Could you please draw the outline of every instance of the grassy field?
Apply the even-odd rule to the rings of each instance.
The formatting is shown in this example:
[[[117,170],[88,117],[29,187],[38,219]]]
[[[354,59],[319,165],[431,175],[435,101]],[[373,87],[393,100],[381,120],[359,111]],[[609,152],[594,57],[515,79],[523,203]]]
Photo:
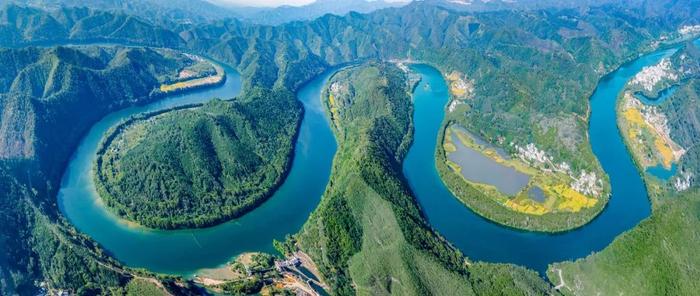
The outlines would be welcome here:
[[[169,93],[197,88],[222,83],[225,78],[225,71],[221,66],[209,61],[202,60],[197,63],[197,66],[188,71],[194,74],[187,74],[189,75],[193,75],[193,79],[179,79],[179,81],[160,85],[159,91],[163,93]],[[215,70],[215,74],[207,76],[201,77],[204,74],[210,74],[208,69],[202,70],[199,68],[203,68],[202,64],[212,68]]]
[[[636,161],[641,165],[642,169],[659,165],[669,169],[673,164],[679,162],[674,153],[674,147],[678,146],[668,137],[660,134],[652,125],[647,122],[642,114],[641,108],[643,108],[640,102],[633,98],[631,94],[626,92],[619,101],[618,106],[618,124],[622,130],[622,134]]]
[[[139,279],[133,279],[126,285],[126,296],[165,296],[169,294],[160,287],[157,286],[153,283],[145,280]]]

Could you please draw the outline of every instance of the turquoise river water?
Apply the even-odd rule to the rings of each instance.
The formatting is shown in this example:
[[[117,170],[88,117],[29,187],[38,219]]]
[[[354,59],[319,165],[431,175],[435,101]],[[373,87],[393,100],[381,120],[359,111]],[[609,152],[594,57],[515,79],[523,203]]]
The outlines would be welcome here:
[[[328,181],[336,143],[321,105],[320,91],[334,70],[323,73],[305,85],[296,95],[306,110],[300,130],[291,171],[278,191],[264,204],[242,217],[217,226],[203,229],[161,231],[130,225],[106,210],[95,191],[92,173],[96,150],[102,137],[109,128],[132,115],[218,98],[232,98],[240,92],[240,78],[233,69],[227,67],[228,79],[222,86],[171,97],[146,106],[129,108],[110,114],[94,125],[76,150],[65,172],[58,196],[59,206],[71,223],[97,241],[116,258],[128,266],[145,268],[155,272],[190,275],[199,269],[220,266],[244,251],[273,251],[272,241],[297,232],[317,205]],[[657,62],[675,50],[668,49],[638,58],[602,79],[591,99],[592,112],[589,131],[593,149],[611,179],[612,195],[606,210],[590,223],[576,230],[560,234],[547,234],[519,231],[494,224],[473,213],[456,199],[443,184],[436,171],[434,154],[448,96],[445,81],[437,70],[425,65],[413,65],[412,69],[424,78],[414,94],[415,112],[414,116],[415,138],[402,168],[426,216],[435,229],[473,260],[515,263],[543,272],[549,263],[583,257],[608,245],[617,235],[631,228],[650,214],[650,206],[644,185],[619,134],[615,119],[615,100],[626,82],[643,67]]]

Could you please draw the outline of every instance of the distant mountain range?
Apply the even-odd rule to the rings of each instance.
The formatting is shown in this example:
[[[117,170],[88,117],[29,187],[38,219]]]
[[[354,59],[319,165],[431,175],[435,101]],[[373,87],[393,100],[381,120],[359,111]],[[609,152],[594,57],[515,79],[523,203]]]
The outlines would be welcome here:
[[[64,7],[83,7],[88,6],[92,9],[123,13],[138,16],[158,24],[171,27],[179,25],[234,18],[251,23],[265,25],[277,25],[294,21],[312,20],[327,14],[332,14],[341,16],[351,12],[368,13],[379,9],[403,6],[411,2],[426,2],[459,11],[486,11],[536,9],[551,8],[568,8],[599,5],[614,2],[614,0],[420,0],[416,1],[356,0],[339,1],[335,0],[318,0],[310,4],[299,6],[259,7],[235,5],[223,0],[92,0],[88,3],[83,0],[0,0],[0,7],[10,3],[50,10],[54,10]],[[636,3],[644,0],[629,0]]]
[[[92,9],[131,14],[167,26],[195,23],[230,18],[235,18],[255,24],[275,25],[293,21],[308,20],[314,19],[329,13],[339,15],[344,15],[352,11],[366,13],[382,8],[402,6],[409,2],[387,2],[383,0],[370,1],[364,0],[349,0],[345,1],[325,0],[320,0],[304,6],[283,6],[271,8],[235,6],[219,0],[92,0],[88,2],[81,0],[0,0],[0,7],[10,3],[50,10],[54,10],[64,7],[88,7]]]
[[[242,20],[259,24],[276,25],[293,21],[308,20],[314,19],[329,13],[337,15],[344,15],[352,11],[362,13],[366,13],[383,8],[403,6],[411,1],[407,0],[401,2],[389,2],[382,0],[371,1],[365,0],[346,0],[342,1],[332,0],[318,0],[310,4],[302,6],[282,6],[274,8],[244,7],[228,4],[224,1],[220,0],[207,0],[213,3],[226,7],[235,13],[236,17]]]

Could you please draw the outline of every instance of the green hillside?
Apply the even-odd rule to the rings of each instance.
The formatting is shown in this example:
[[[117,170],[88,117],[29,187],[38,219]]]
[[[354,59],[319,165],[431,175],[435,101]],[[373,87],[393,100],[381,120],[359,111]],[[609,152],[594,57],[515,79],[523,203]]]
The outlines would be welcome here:
[[[434,232],[423,217],[401,173],[401,164],[411,138],[412,108],[405,74],[393,65],[383,64],[371,64],[345,69],[335,75],[322,95],[329,114],[333,117],[334,129],[339,146],[334,162],[331,180],[319,206],[296,238],[301,249],[309,254],[319,266],[323,276],[331,285],[333,294],[346,295],[356,293],[362,295],[444,295],[448,294],[467,295],[497,291],[507,294],[546,294],[549,288],[534,272],[510,265],[469,264],[462,255]]]
[[[103,42],[134,43],[143,45],[160,46],[174,48],[182,44],[181,40],[176,33],[164,28],[156,26],[145,20],[119,11],[111,12],[90,9],[84,6],[68,8],[62,7],[50,10],[12,4],[8,4],[0,9],[0,45],[17,47],[29,44],[53,44],[71,42],[82,42],[86,43]]]
[[[563,277],[563,285],[559,290],[566,295],[617,295],[621,294],[632,295],[694,295],[700,287],[697,279],[700,275],[700,258],[697,254],[697,247],[700,242],[700,194],[696,189],[674,197],[672,201],[668,201],[654,211],[653,215],[635,228],[619,236],[612,244],[602,251],[580,260],[555,264],[549,267],[548,277],[556,285],[560,285]],[[561,279],[559,275],[561,269]]]
[[[665,181],[654,177],[648,173],[644,174],[650,192],[653,209],[652,216],[633,229],[616,238],[614,242],[603,250],[580,260],[553,264],[548,268],[548,277],[554,284],[561,285],[560,292],[571,295],[617,294],[638,295],[693,295],[700,287],[696,279],[700,274],[700,259],[696,252],[700,237],[700,194],[697,182],[700,166],[697,146],[699,126],[698,94],[700,94],[700,54],[697,47],[688,43],[669,58],[669,70],[679,76],[673,80],[662,79],[657,84],[664,87],[654,86],[654,93],[673,85],[677,88],[658,107],[650,106],[642,107],[643,112],[655,112],[663,115],[671,139],[687,150],[678,161],[678,169],[674,176]],[[638,86],[631,82],[627,90],[639,90]]]
[[[459,195],[460,200],[488,218],[513,227],[544,231],[564,231],[586,224],[603,210],[608,200],[609,187],[606,175],[592,152],[586,130],[588,123],[588,98],[602,76],[640,53],[660,46],[654,42],[662,36],[673,39],[680,17],[697,18],[698,14],[681,8],[666,15],[659,15],[646,10],[632,11],[613,4],[584,10],[506,11],[472,13],[455,11],[426,3],[413,3],[402,8],[381,10],[367,15],[351,14],[342,17],[329,15],[304,23],[292,23],[274,27],[258,26],[232,21],[189,28],[180,34],[189,47],[235,65],[244,74],[246,86],[285,87],[292,89],[329,66],[364,59],[412,59],[435,65],[448,78],[453,75],[471,86],[471,91],[463,93],[451,93],[453,98],[446,122],[459,124],[489,143],[517,156],[519,147],[531,145],[548,157],[551,162],[528,164],[530,169],[546,172],[560,166],[568,167],[558,176],[546,176],[550,185],[563,186],[567,191],[581,176],[594,174],[596,186],[579,191],[590,192],[585,198],[594,198],[593,205],[582,210],[564,211],[555,210],[540,216],[514,210],[494,201],[496,197],[484,194],[467,182],[448,182],[451,189]],[[274,58],[275,63],[260,63]]]
[[[258,89],[232,101],[212,101],[200,107],[142,116],[118,126],[106,139],[97,160],[96,180],[101,198],[121,216],[148,227],[166,229],[211,226],[241,215],[261,203],[264,199],[272,194],[283,178],[290,163],[294,135],[301,118],[300,106],[291,93],[282,91],[273,92]]]
[[[62,287],[84,292],[99,291],[103,287],[123,285],[128,276],[112,269],[117,263],[103,252],[93,241],[76,231],[59,213],[56,203],[56,193],[64,165],[83,135],[91,125],[109,112],[120,108],[153,100],[152,91],[190,63],[189,58],[172,52],[142,48],[104,47],[89,46],[85,47],[71,47],[0,49],[0,61],[4,66],[0,81],[0,126],[0,190],[3,194],[0,203],[1,218],[0,241],[4,252],[0,256],[0,274],[2,290],[12,287],[19,294],[32,294],[38,284],[35,280],[45,281],[56,287]]]

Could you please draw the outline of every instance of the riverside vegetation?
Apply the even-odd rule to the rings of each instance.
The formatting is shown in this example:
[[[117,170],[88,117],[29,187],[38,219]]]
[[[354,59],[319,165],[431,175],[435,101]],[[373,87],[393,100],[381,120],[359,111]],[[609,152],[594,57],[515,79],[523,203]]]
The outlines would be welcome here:
[[[142,48],[124,49],[120,55],[101,53],[96,58],[65,48],[38,49],[24,46],[35,44],[100,41],[181,49],[214,57],[237,68],[243,76],[245,89],[279,87],[294,92],[303,82],[333,65],[364,59],[410,58],[434,64],[444,73],[460,72],[465,80],[474,81],[474,97],[457,104],[453,116],[457,122],[489,142],[507,148],[511,142],[522,146],[532,142],[559,161],[566,160],[577,170],[596,171],[597,162],[589,160],[589,144],[584,136],[588,96],[598,78],[624,61],[656,46],[662,36],[674,39],[681,24],[698,23],[700,9],[695,1],[684,0],[600,5],[589,9],[551,9],[520,11],[465,12],[436,3],[418,2],[401,8],[382,10],[368,14],[328,15],[312,21],[272,26],[251,25],[235,20],[208,22],[185,22],[165,27],[160,23],[124,13],[81,8],[42,9],[12,5],[2,8],[1,44],[18,48],[0,50],[0,59],[5,70],[0,77],[3,95],[1,99],[2,189],[2,245],[6,251],[0,257],[1,289],[26,294],[36,290],[35,280],[86,294],[107,293],[112,289],[126,286],[131,276],[114,270],[121,265],[108,257],[91,239],[79,234],[61,215],[54,199],[66,161],[89,126],[110,111],[148,101],[148,94],[163,82],[151,66],[169,63],[141,55],[150,51]],[[420,277],[413,262],[402,261],[416,253],[376,252],[367,261],[378,268],[360,271],[359,262],[338,260],[356,252],[330,253],[332,260],[326,273],[342,293],[352,280],[388,293],[383,283],[392,282],[390,277],[373,277],[371,273],[387,274],[394,270],[407,270]],[[521,283],[512,291],[525,293],[544,283],[531,273],[513,266],[473,263],[468,276],[478,294],[499,291],[494,283],[513,284],[512,277],[532,279],[533,284]],[[414,222],[397,227],[415,249],[430,249],[433,244],[417,244],[407,229],[425,222]],[[432,282],[427,280],[401,291],[421,291]],[[365,241],[342,250],[370,250]],[[331,237],[342,236],[343,227],[329,227]],[[448,270],[457,270],[451,260],[437,259],[429,262],[447,262]],[[415,205],[396,212],[419,212]],[[325,198],[314,217],[328,205]],[[540,126],[541,118],[549,119],[549,125]],[[454,255],[434,256],[438,258],[460,258]],[[575,126],[573,133],[563,126]],[[379,262],[400,262],[380,266]]]
[[[320,204],[302,230],[294,239],[299,248],[311,256],[334,294],[400,294],[404,295],[439,294],[478,294],[497,290],[503,293],[545,294],[550,288],[533,272],[511,265],[477,263],[470,265],[463,256],[430,228],[423,216],[401,172],[401,164],[412,139],[412,107],[409,93],[410,86],[404,73],[392,64],[372,63],[342,70],[331,78],[322,96],[333,125],[339,147],[334,160],[332,177]]]
[[[256,89],[232,101],[212,101],[202,106],[144,115],[118,126],[107,138],[98,154],[96,176],[98,192],[103,200],[121,216],[148,227],[166,229],[210,226],[241,215],[259,204],[274,191],[283,178],[289,165],[294,136],[301,117],[300,106],[291,92]]]
[[[663,59],[657,64],[646,68],[629,82],[618,103],[618,123],[623,131],[626,142],[643,174],[654,199],[661,199],[669,193],[684,191],[697,186],[695,181],[700,171],[698,160],[697,138],[699,114],[696,104],[698,96],[698,84],[700,80],[700,51],[695,42],[686,43],[672,55]],[[653,169],[665,171],[664,175],[655,174]]]
[[[153,100],[153,90],[189,63],[187,59],[158,50],[143,48],[106,47],[72,47],[0,49],[0,60],[5,67],[0,83],[0,105],[3,115],[0,119],[2,136],[0,152],[3,160],[0,166],[0,190],[3,194],[1,209],[3,254],[0,258],[0,271],[3,294],[32,294],[41,280],[51,287],[60,287],[80,293],[108,292],[107,287],[120,287],[128,284],[132,276],[118,268],[119,264],[102,250],[89,238],[76,231],[58,212],[55,197],[64,164],[89,126],[112,110]]]
[[[559,286],[562,293],[569,295],[607,294],[664,295],[693,295],[700,287],[695,279],[700,275],[697,268],[700,264],[696,249],[700,235],[700,193],[696,179],[698,172],[697,150],[698,116],[698,107],[700,56],[696,45],[687,43],[671,56],[662,60],[658,65],[653,65],[633,78],[619,99],[618,122],[627,144],[641,170],[663,161],[662,148],[671,149],[665,141],[669,139],[687,149],[679,159],[670,158],[680,166],[669,178],[663,179],[646,172],[642,173],[649,188],[653,209],[652,216],[633,229],[619,237],[603,251],[575,261],[552,264],[548,270],[548,277]],[[661,101],[642,102],[631,94],[643,87],[638,81],[650,81],[647,96],[658,97],[660,91],[675,84],[676,90]],[[679,75],[674,79],[668,79],[666,74]],[[659,124],[667,125],[664,129],[654,128]],[[661,145],[657,146],[654,139],[661,139]],[[661,134],[665,129],[668,134],[662,139]],[[663,71],[655,72],[665,63]],[[666,118],[660,122],[652,118]],[[638,103],[630,104],[634,100]]]

